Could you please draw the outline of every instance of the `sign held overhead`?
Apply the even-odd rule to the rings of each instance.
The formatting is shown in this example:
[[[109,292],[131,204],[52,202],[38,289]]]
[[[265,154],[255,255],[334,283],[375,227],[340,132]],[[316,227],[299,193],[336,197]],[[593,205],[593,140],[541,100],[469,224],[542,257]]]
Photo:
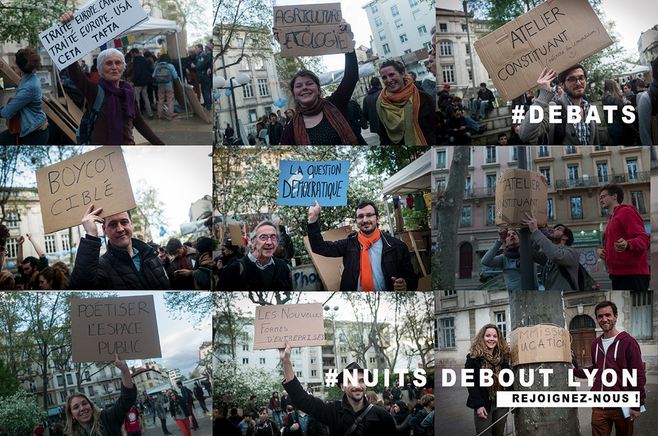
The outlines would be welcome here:
[[[520,221],[527,219],[525,213],[533,212],[540,227],[547,223],[547,211],[548,207],[547,192],[547,185],[545,179],[539,174],[531,171],[519,169],[506,170],[496,181],[495,198],[495,225],[505,227],[525,227]]]
[[[97,0],[76,13],[73,20],[65,24],[58,23],[38,35],[44,47],[59,70],[62,70],[102,45],[149,18],[141,6],[138,0]]]
[[[71,299],[71,324],[72,358],[73,362],[88,362],[113,361],[116,352],[122,360],[162,357],[158,332],[154,301],[152,295],[103,298]]]
[[[576,64],[613,43],[604,26],[587,0],[552,0],[546,1],[475,42],[474,47],[504,101],[512,100],[535,86],[543,68],[554,69],[559,73]]]
[[[323,314],[322,304],[318,303],[309,304],[257,306],[255,316],[254,350],[284,348],[286,339],[292,347],[301,347],[325,345]]]
[[[281,46],[281,57],[313,56],[351,52],[354,48],[353,32],[340,31],[340,24],[342,16],[340,3],[327,3],[323,4],[289,6],[274,6],[273,11],[274,22],[273,33],[275,38]]]
[[[93,203],[95,208],[103,207],[101,218],[133,209],[136,205],[121,147],[104,146],[72,158],[37,170],[36,174],[39,199],[45,234],[79,225],[89,204]]]
[[[347,194],[349,179],[348,171],[350,164],[349,160],[309,162],[281,160],[280,169],[277,204],[287,206],[313,206],[316,199],[321,206],[347,206]]]

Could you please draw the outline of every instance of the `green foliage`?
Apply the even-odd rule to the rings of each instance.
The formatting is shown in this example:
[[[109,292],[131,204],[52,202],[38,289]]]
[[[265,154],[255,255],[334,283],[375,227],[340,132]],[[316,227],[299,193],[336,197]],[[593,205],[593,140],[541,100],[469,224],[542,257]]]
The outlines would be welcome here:
[[[429,150],[431,146],[422,146],[402,145],[400,146],[388,146],[384,147],[378,146],[373,146],[361,147],[367,151],[364,153],[367,166],[367,170],[369,174],[377,174],[384,177],[389,176],[389,177],[398,172]]]
[[[57,22],[62,13],[71,8],[64,2],[57,0],[16,0],[10,1],[4,0],[0,0],[0,43],[16,41],[22,41],[23,48],[28,45],[32,47],[36,47],[40,44],[38,36],[40,32],[45,30]]]
[[[279,87],[285,92],[289,107],[292,107],[292,99],[288,90],[288,83],[297,72],[303,69],[309,70],[318,75],[325,72],[325,68],[321,57],[291,57],[283,58],[279,52],[274,53],[275,66],[278,74],[279,80],[285,83]],[[325,95],[328,93],[325,87]]]
[[[425,210],[421,211],[411,210],[406,207],[402,207],[402,214],[406,230],[411,231],[422,229],[428,229],[428,223],[431,218],[431,214],[429,210]]]
[[[213,398],[215,406],[222,406],[228,409],[235,407],[244,408],[249,400],[250,395],[256,395],[256,406],[266,406],[273,391],[281,391],[282,371],[272,370],[266,370],[262,368],[248,367],[239,364],[233,360],[225,363],[221,363],[215,368],[213,380]]]
[[[6,365],[4,361],[0,359],[0,398],[10,396],[14,394],[19,389],[19,384],[10,366]]]
[[[207,319],[212,312],[212,301],[211,294],[204,292],[165,292],[164,297],[165,305],[168,310],[168,314],[175,319],[182,319],[184,314],[188,315],[190,320],[195,324],[199,324]]]
[[[137,205],[137,209],[132,214],[135,232],[140,231],[145,231],[145,241],[153,240],[153,236],[150,229],[158,230],[161,225],[167,225],[163,212],[164,204],[159,198],[159,190],[156,188],[147,184],[143,179],[137,182],[139,187],[135,191],[135,201]]]
[[[11,435],[29,435],[36,426],[42,423],[46,417],[46,413],[38,404],[35,397],[28,394],[24,389],[20,389],[12,395],[2,398],[0,402],[0,421],[5,432]]]

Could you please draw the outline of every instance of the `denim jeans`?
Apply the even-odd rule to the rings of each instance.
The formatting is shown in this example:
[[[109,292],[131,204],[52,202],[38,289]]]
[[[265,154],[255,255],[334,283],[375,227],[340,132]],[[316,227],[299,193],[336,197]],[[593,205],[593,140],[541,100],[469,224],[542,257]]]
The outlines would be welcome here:
[[[46,127],[45,129],[33,131],[21,139],[22,144],[29,145],[47,145],[49,137],[49,127]],[[18,134],[10,134],[9,130],[5,130],[0,133],[0,145],[17,145],[19,139]]]
[[[472,106],[471,115],[475,114],[481,118],[483,117],[484,113],[487,108],[493,108],[492,103],[488,102],[481,101],[476,98],[475,97],[472,101]]]
[[[472,130],[478,133],[480,129],[480,125],[476,122],[469,116],[462,116],[465,120],[467,128]]]

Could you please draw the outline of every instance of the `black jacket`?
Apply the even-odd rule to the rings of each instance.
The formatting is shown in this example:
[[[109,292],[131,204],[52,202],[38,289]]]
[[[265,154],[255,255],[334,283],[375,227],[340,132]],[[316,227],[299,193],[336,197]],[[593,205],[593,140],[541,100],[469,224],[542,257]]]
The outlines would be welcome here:
[[[279,241],[279,245],[283,246],[286,251],[286,259],[292,259],[294,256],[295,250],[292,241],[291,237],[286,233],[281,236],[281,237]]]
[[[341,280],[340,291],[356,291],[358,287],[358,280],[360,272],[360,245],[358,241],[356,232],[350,234],[347,238],[334,242],[323,241],[319,225],[317,221],[307,225],[310,245],[314,253],[327,257],[342,257],[344,269]],[[405,243],[398,239],[387,235],[382,232],[381,237],[383,243],[382,258],[382,269],[386,282],[387,291],[393,291],[393,282],[390,277],[404,278],[407,284],[407,291],[416,291],[418,283],[418,278],[412,267],[409,251]]]
[[[488,413],[491,411],[492,403],[489,399],[489,394],[487,388],[482,386],[479,375],[482,366],[482,362],[480,358],[472,359],[468,353],[466,360],[465,369],[474,369],[474,387],[468,387],[469,394],[466,406],[477,411],[479,408],[484,406]],[[510,365],[506,362],[502,362],[501,369],[510,369]]]
[[[344,394],[341,401],[337,400],[326,403],[322,400],[306,393],[296,377],[283,385],[297,408],[312,416],[321,423],[328,426],[330,435],[344,435],[352,425],[360,414],[364,412],[365,408],[361,409],[359,413],[355,412]],[[397,432],[394,419],[383,407],[374,406],[363,419],[362,423],[364,436],[396,436]],[[353,435],[359,434],[358,429]]]
[[[362,104],[363,108],[362,114],[364,119],[370,123],[370,131],[374,133],[378,133],[380,129],[379,123],[379,119],[377,114],[376,105],[377,100],[381,92],[382,88],[376,88],[372,87],[368,92],[364,99]]]
[[[245,291],[249,290],[268,291],[292,291],[292,286],[290,280],[290,270],[287,265],[283,260],[273,257],[274,261],[274,278],[270,286],[266,288],[260,270],[246,255],[242,260],[238,260],[231,262],[220,276],[217,291]],[[245,269],[241,271],[243,264]]]
[[[299,423],[299,416],[297,411],[294,411],[287,415],[291,418],[282,429],[284,434],[291,436],[302,436],[302,430],[300,426],[296,431],[291,428],[295,423]],[[324,426],[318,421],[309,415],[307,414],[308,419],[307,423],[307,427],[306,436],[324,436]]]
[[[186,418],[190,417],[190,413],[187,407],[187,405],[184,399],[180,396],[179,396],[177,400],[177,402]],[[170,399],[169,408],[170,413],[172,417],[172,419],[175,415],[175,410],[174,412],[175,405],[174,400]]]
[[[147,59],[143,55],[139,55],[132,59],[133,65],[133,74],[132,81],[134,85],[132,86],[146,86],[153,72],[153,68]]]
[[[141,267],[139,273],[132,260],[126,251],[116,249],[108,243],[106,253],[99,257],[101,245],[100,238],[88,235],[81,239],[74,267],[70,279],[70,288],[74,290],[110,289],[118,290],[131,289],[149,289],[170,290],[170,284],[157,253],[151,246],[140,240],[132,238],[132,246],[138,250],[141,261]]]

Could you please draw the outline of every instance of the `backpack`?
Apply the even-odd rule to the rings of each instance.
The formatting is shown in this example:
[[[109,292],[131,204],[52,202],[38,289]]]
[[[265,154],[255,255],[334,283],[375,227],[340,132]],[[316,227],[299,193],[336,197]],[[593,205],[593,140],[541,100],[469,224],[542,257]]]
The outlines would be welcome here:
[[[572,290],[597,290],[593,283],[593,279],[585,268],[579,262],[578,267],[578,288],[574,287],[573,281],[566,267],[562,265],[559,265],[559,270],[563,277],[567,280],[570,285]]]
[[[76,132],[77,145],[90,145],[94,126],[99,114],[105,96],[105,92],[102,86],[98,86],[97,96],[96,97],[92,107],[89,107],[89,101],[78,128]]]
[[[172,73],[168,63],[159,63],[155,70],[155,79],[157,83],[166,83],[172,81]]]

